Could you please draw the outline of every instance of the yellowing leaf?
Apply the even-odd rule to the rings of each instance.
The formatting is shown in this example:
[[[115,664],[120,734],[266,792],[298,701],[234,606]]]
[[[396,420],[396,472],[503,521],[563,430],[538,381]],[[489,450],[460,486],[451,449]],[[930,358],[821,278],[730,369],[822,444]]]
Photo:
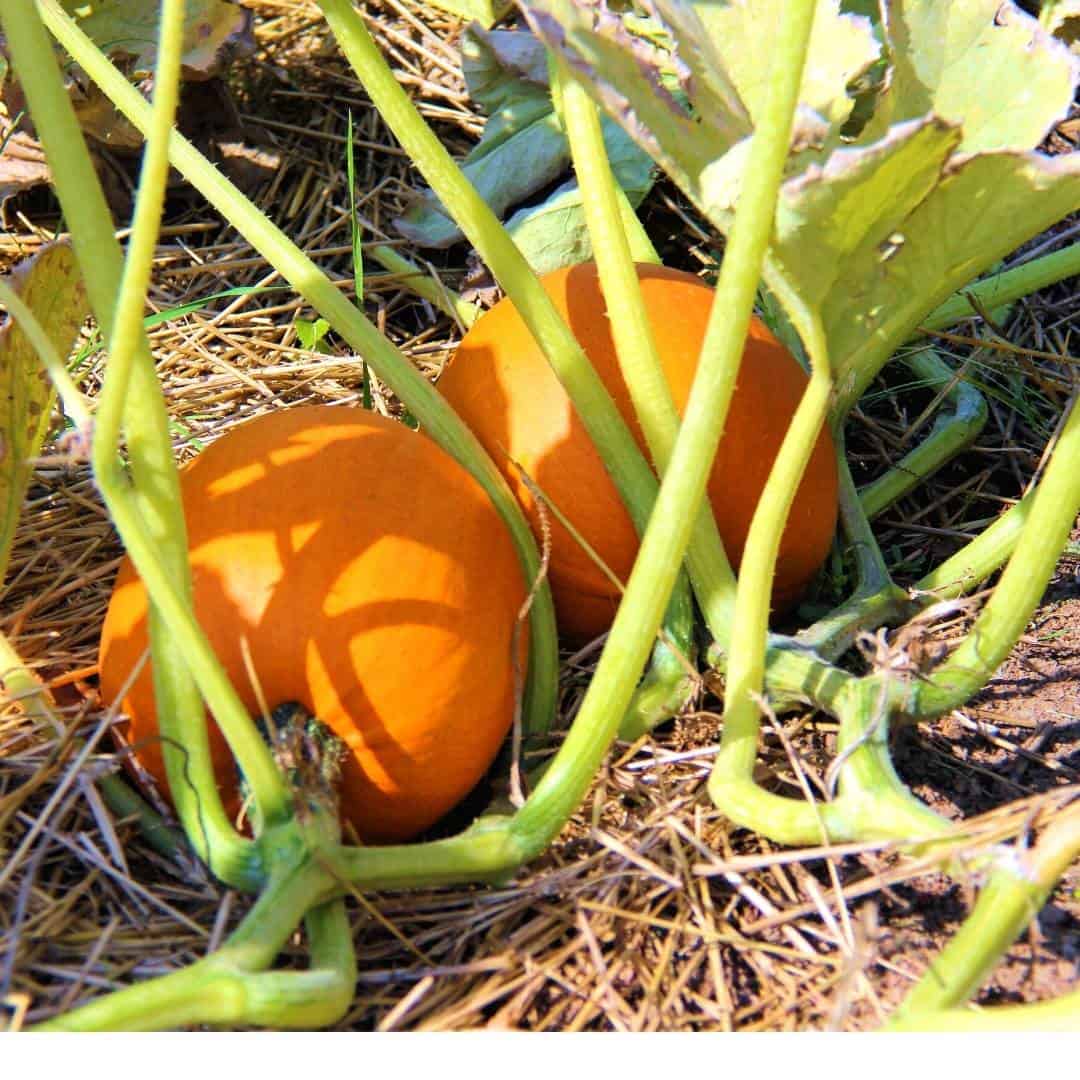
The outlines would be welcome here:
[[[875,138],[891,124],[931,112],[962,127],[961,153],[1009,149],[1027,150],[1036,147],[1055,124],[1066,115],[1072,100],[1080,63],[1030,16],[1014,5],[996,0],[968,0],[943,4],[939,0],[891,0],[886,38],[893,69],[869,138]]]
[[[48,430],[55,392],[34,350],[10,315],[0,327],[0,581],[6,568],[12,542],[31,472],[30,461],[38,455]],[[71,247],[63,242],[44,247],[38,254],[18,265],[8,280],[47,332],[61,357],[68,356],[89,310],[84,287]]]

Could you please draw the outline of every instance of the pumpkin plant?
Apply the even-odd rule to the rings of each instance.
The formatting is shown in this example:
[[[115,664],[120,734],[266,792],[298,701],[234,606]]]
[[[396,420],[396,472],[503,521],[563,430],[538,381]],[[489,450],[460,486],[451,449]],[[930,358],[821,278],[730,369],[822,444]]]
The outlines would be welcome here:
[[[553,54],[555,88],[577,170],[603,297],[625,396],[604,345],[596,373],[551,297],[409,103],[349,2],[321,0],[328,24],[386,122],[493,273],[567,394],[642,539],[600,660],[577,717],[550,764],[514,814],[485,814],[460,835],[420,844],[343,845],[337,815],[319,802],[299,805],[279,766],[221,660],[237,637],[233,626],[212,644],[194,616],[204,610],[188,572],[208,537],[175,472],[161,395],[140,323],[168,160],[186,176],[403,400],[433,442],[464,466],[498,511],[522,561],[514,597],[533,591],[523,729],[542,732],[551,713],[555,649],[551,601],[531,531],[499,468],[462,421],[307,257],[170,128],[183,4],[165,2],[152,109],[99,52],[56,0],[0,8],[18,73],[43,142],[109,356],[93,437],[94,475],[148,596],[154,703],[142,687],[132,713],[157,717],[168,785],[189,841],[222,880],[260,896],[221,949],[184,971],[102,998],[42,1026],[80,1029],[240,1023],[298,1027],[332,1023],[347,1008],[355,964],[340,897],[355,889],[498,879],[543,850],[578,804],[620,726],[635,733],[678,706],[693,686],[691,587],[726,679],[724,739],[709,790],[729,818],[785,843],[887,838],[948,853],[958,831],[918,802],[898,779],[888,754],[888,724],[894,716],[932,717],[967,699],[994,671],[1036,606],[1080,503],[1080,415],[1070,413],[1035,494],[924,580],[913,598],[892,583],[841,452],[832,464],[844,534],[855,550],[859,587],[844,605],[796,639],[768,633],[772,587],[788,514],[807,483],[820,521],[832,520],[832,489],[811,463],[831,439],[842,452],[842,418],[882,364],[938,305],[1018,243],[1080,205],[1076,160],[1049,166],[1029,151],[1072,93],[1077,73],[1062,51],[1039,38],[1030,108],[973,131],[958,64],[921,64],[928,42],[991,34],[991,46],[1012,57],[1030,28],[1009,4],[1002,22],[981,2],[947,5],[957,33],[944,36],[927,3],[897,3],[881,28],[840,13],[837,3],[654,4],[678,58],[690,111],[666,90],[672,58],[642,54],[620,21],[560,0],[523,7]],[[728,238],[715,294],[700,298],[699,359],[670,375],[647,298],[650,276],[635,269],[603,147],[594,97],[607,105]],[[753,362],[752,307],[763,273],[812,365],[746,529],[737,583],[725,550],[740,546],[705,498],[743,357]],[[46,27],[148,141],[132,239],[124,265],[53,58]],[[856,677],[833,662],[856,634],[973,587],[1009,562],[966,643],[921,678],[892,666]],[[841,724],[833,799],[817,803],[781,798],[753,782],[761,701],[778,706],[797,697],[833,714]],[[1023,924],[1025,873],[1003,856],[992,880],[1012,902],[986,914],[933,975],[942,992],[919,996],[906,1022],[960,1004]],[[250,837],[233,828],[219,789],[206,712],[210,710],[256,808]],[[877,61],[877,33],[890,73],[852,145],[855,105],[846,88]],[[272,971],[275,955],[303,918],[313,961],[309,972]],[[1055,832],[1041,872],[1050,879],[1080,845],[1073,814]],[[745,64],[750,27],[770,32],[768,78]],[[995,183],[1010,193],[1007,216],[991,220],[976,194]],[[334,727],[335,701],[312,694],[306,702]],[[941,230],[972,199],[964,232]],[[1024,293],[1031,278],[1020,277],[993,301]],[[303,698],[309,682],[273,691]],[[623,421],[630,398],[641,436]],[[927,259],[944,249],[946,266],[928,270]],[[130,468],[116,455],[122,430]]]

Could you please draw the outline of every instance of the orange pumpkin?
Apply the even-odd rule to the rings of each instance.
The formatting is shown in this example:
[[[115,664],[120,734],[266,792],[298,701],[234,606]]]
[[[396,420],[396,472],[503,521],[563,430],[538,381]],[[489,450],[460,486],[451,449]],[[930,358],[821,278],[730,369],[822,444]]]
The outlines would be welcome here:
[[[507,457],[516,460],[623,581],[628,577],[639,544],[631,520],[569,400],[512,303],[504,298],[474,324],[462,341],[438,387],[499,464],[538,531],[539,516],[533,495],[512,467]],[[790,420],[808,381],[804,370],[758,319],[753,319],[726,426],[707,489],[726,550],[736,566],[741,556],[751,517]],[[839,485],[832,436],[823,430],[814,449],[782,539],[773,592],[774,609],[782,610],[796,603],[827,556],[836,523]],[[692,275],[662,267],[641,264],[638,274],[661,360],[678,410],[685,408],[715,292]],[[542,278],[542,284],[587,354],[644,451],[645,444],[620,372],[595,264],[587,263],[556,271]],[[551,584],[562,631],[575,640],[591,638],[608,628],[618,601],[618,592],[567,531],[552,519]]]
[[[257,716],[258,705],[241,649],[244,638],[268,707],[295,700],[326,724],[347,746],[340,791],[342,812],[365,841],[407,840],[432,824],[464,796],[488,768],[511,724],[513,709],[512,635],[526,586],[510,536],[479,484],[433,442],[397,423],[363,410],[314,406],[275,412],[234,427],[181,472],[197,617],[248,709]],[[101,689],[106,703],[115,703],[147,645],[147,593],[127,561],[118,578],[102,631],[100,654]],[[147,664],[122,701],[140,761],[163,783],[151,673]],[[229,807],[236,807],[236,766],[215,724],[210,727],[217,780]]]

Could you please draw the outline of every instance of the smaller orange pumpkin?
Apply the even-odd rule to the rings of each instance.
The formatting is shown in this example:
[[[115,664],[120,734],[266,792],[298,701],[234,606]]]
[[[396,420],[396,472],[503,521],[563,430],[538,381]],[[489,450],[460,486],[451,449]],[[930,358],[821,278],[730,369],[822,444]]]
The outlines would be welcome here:
[[[539,514],[534,496],[507,459],[518,462],[622,580],[628,578],[639,544],[633,525],[577,413],[513,304],[505,297],[472,325],[439,383],[440,390],[500,466],[539,532]],[[726,550],[737,567],[751,519],[785,433],[807,383],[806,373],[788,352],[756,317],[751,323],[737,384],[707,490]],[[774,610],[794,606],[826,558],[837,522],[838,484],[834,445],[827,429],[817,440],[782,538],[773,589]],[[695,276],[660,266],[640,265],[637,272],[661,361],[678,410],[686,405],[715,292]],[[540,281],[597,371],[644,452],[646,447],[620,370],[595,263],[584,263],[550,273]],[[608,628],[620,594],[565,528],[552,519],[551,584],[561,631],[572,639],[590,639]]]
[[[514,702],[512,640],[526,586],[511,538],[484,492],[467,472],[426,437],[368,411],[314,405],[275,412],[236,427],[206,449],[180,475],[188,529],[196,616],[251,713],[259,712],[241,647],[244,638],[268,707],[295,700],[346,743],[340,791],[342,814],[367,842],[406,840],[435,822],[468,792],[490,765],[511,724]],[[115,704],[147,645],[147,594],[129,561],[121,569],[103,626],[100,649],[101,690],[106,704]],[[150,667],[146,665],[122,701],[138,757],[165,790]],[[219,786],[230,808],[238,807],[236,766],[216,725],[211,724],[212,753]]]

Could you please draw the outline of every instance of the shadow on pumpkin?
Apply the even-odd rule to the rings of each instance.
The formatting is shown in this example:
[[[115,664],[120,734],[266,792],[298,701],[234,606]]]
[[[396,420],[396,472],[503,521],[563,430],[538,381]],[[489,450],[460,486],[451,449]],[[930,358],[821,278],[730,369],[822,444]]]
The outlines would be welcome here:
[[[182,473],[197,618],[250,712],[261,712],[243,657],[243,638],[268,708],[296,700],[327,724],[353,751],[343,761],[342,810],[364,840],[377,842],[409,838],[434,822],[469,791],[490,764],[508,730],[513,712],[512,632],[526,590],[510,536],[479,486],[430,440],[380,416],[358,410],[308,406],[275,413],[240,426],[212,445]],[[125,564],[102,633],[102,692],[113,701],[146,647],[146,596],[141,584]],[[165,777],[155,723],[151,667],[147,664],[123,702],[140,759],[160,781]],[[227,805],[237,806],[234,762],[215,724],[210,724],[215,771]]]
[[[473,430],[506,476],[540,536],[536,499],[508,462],[514,458],[624,583],[629,576],[638,547],[637,534],[572,404],[514,307],[504,298],[469,330],[438,388]],[[751,325],[744,360],[707,490],[723,541],[736,566],[741,556],[753,512],[808,380],[800,365],[757,319]],[[796,603],[828,553],[836,523],[838,484],[834,447],[828,431],[821,432],[790,513],[777,565],[773,604],[779,612]],[[685,408],[711,311],[713,290],[691,274],[642,263],[637,270],[664,371],[678,410]],[[595,264],[586,262],[545,276],[542,283],[614,399],[642,451],[649,454],[620,370]],[[552,518],[551,583],[562,633],[576,641],[603,633],[613,616],[620,594],[568,531]]]

